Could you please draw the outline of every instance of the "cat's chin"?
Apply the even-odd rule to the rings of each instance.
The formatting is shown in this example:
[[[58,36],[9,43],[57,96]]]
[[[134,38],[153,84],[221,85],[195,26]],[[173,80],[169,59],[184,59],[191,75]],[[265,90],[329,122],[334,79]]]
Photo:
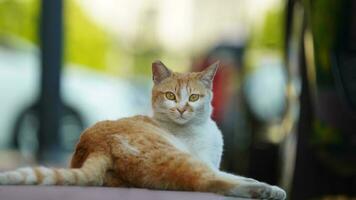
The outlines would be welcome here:
[[[180,125],[183,125],[190,121],[190,119],[179,117],[172,119],[171,120]]]

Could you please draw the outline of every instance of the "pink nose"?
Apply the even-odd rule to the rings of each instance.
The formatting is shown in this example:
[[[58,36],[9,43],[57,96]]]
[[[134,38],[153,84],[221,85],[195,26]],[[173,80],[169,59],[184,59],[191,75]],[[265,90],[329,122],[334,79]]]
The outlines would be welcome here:
[[[180,109],[178,108],[177,107],[177,111],[182,115],[186,110],[185,108]]]

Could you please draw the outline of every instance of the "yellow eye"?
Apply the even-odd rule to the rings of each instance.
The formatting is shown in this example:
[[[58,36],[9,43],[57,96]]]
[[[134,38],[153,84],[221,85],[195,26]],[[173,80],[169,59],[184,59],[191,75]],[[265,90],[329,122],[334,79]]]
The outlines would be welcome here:
[[[167,99],[172,101],[176,100],[176,96],[171,92],[166,92],[165,95]]]
[[[197,94],[192,94],[191,96],[190,94],[189,101],[194,102],[198,100],[199,99],[199,95]]]

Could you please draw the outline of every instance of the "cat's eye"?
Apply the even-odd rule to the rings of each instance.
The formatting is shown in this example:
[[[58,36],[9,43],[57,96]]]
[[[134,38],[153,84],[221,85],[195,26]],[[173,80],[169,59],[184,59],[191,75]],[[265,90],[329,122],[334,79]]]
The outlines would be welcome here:
[[[190,94],[189,101],[194,102],[198,100],[199,99],[199,95],[197,94],[192,94],[191,96]]]
[[[166,92],[165,95],[165,97],[169,100],[173,101],[176,100],[176,96],[171,92]]]

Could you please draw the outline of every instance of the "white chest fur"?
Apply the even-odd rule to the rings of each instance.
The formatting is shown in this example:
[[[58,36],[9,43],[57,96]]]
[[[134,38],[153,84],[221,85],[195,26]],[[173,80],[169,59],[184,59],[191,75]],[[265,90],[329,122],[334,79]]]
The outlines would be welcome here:
[[[176,127],[172,130],[168,130],[173,133],[179,144],[175,144],[176,146],[180,146],[183,144],[186,150],[195,157],[202,160],[210,166],[215,169],[219,169],[223,148],[223,140],[221,132],[214,121],[210,119],[203,124],[197,125],[193,125],[178,127]]]

